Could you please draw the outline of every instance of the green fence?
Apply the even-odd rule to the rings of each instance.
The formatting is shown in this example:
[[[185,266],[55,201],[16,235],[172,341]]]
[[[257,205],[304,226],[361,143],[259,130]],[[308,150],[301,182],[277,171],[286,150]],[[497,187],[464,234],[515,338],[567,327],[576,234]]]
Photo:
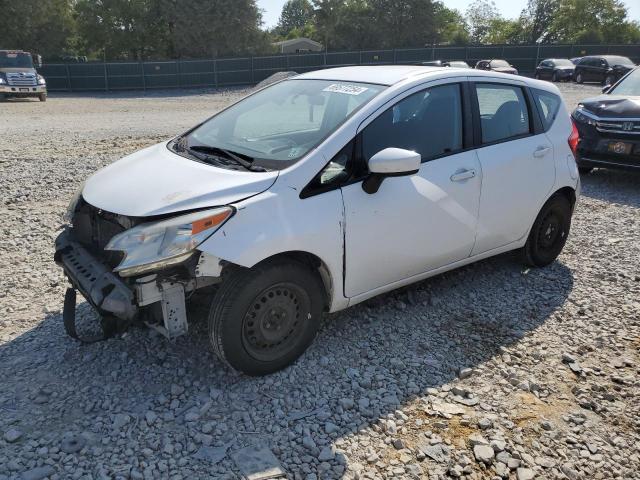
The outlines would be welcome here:
[[[238,86],[255,84],[277,72],[286,70],[300,73],[325,68],[354,65],[375,65],[416,63],[433,59],[454,60],[465,60],[472,66],[482,58],[501,58],[511,62],[522,74],[531,74],[540,60],[547,58],[566,58],[594,54],[615,54],[629,57],[636,63],[640,63],[640,45],[489,45],[465,47],[435,47],[407,49],[327,52],[235,58],[134,62],[46,64],[39,71],[45,77],[50,91],[105,91],[131,89],[143,89]]]

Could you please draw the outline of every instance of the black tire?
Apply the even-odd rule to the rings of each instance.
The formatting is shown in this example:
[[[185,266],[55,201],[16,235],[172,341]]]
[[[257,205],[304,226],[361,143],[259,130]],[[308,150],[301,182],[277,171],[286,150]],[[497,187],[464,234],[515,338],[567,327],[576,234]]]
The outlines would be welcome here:
[[[231,272],[223,281],[212,302],[208,322],[210,343],[217,356],[231,368],[252,376],[264,375],[275,372],[293,363],[311,344],[317,333],[325,303],[323,284],[317,273],[302,263],[291,260],[268,261],[251,269],[242,269]]]
[[[575,77],[575,79],[576,83],[581,84],[583,83],[583,77],[581,72],[579,72]]]
[[[604,80],[603,86],[604,85],[612,85],[615,83],[616,79],[614,75],[607,75]]]
[[[559,82],[559,77],[557,72],[554,72],[552,76],[552,81],[555,82]]]
[[[38,94],[39,99],[41,102],[45,102],[47,99],[47,94],[42,93],[44,94]]]
[[[579,173],[582,175],[586,175],[590,173],[593,169],[593,167],[578,167]]]
[[[569,200],[562,195],[556,194],[547,201],[539,213],[534,223],[523,251],[525,261],[528,265],[536,267],[543,267],[555,261],[565,245],[570,229],[572,212]]]

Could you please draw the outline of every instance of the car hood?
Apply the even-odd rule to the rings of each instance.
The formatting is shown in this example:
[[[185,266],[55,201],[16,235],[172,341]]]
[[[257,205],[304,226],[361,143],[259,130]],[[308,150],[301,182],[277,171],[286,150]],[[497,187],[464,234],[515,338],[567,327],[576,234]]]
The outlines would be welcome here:
[[[640,96],[620,96],[603,94],[599,96],[586,99],[580,102],[585,109],[602,118],[640,118]]]
[[[165,142],[142,150],[126,157],[98,171],[87,180],[82,192],[83,198],[90,204],[100,209],[125,216],[144,217],[229,204],[256,195],[270,188],[278,177],[278,171],[259,172],[227,170],[185,158],[170,151]]]
[[[492,68],[493,71],[503,73],[507,73],[512,74],[517,72],[517,70],[515,68],[511,67],[495,67],[497,68]]]

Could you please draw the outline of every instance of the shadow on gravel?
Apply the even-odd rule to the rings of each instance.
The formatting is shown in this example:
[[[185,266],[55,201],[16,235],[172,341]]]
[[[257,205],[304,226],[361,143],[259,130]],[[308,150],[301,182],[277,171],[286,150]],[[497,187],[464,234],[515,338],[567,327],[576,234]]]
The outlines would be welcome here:
[[[327,478],[341,477],[344,467],[338,457],[323,464],[317,457],[323,448],[364,430],[427,393],[427,388],[441,386],[456,379],[461,368],[475,368],[544,323],[566,300],[573,287],[573,273],[559,261],[544,269],[526,270],[511,253],[459,269],[379,297],[328,318],[314,344],[295,365],[268,377],[252,378],[228,372],[209,351],[205,322],[195,323],[188,335],[172,343],[146,329],[133,329],[122,337],[87,346],[80,345],[64,335],[60,313],[48,314],[36,328],[0,346],[0,434],[12,427],[23,432],[23,437],[5,447],[5,458],[25,458],[24,451],[34,450],[31,439],[50,449],[60,446],[65,435],[82,434],[85,449],[75,454],[77,468],[94,473],[100,468],[113,475],[132,466],[138,468],[164,460],[171,472],[215,474],[235,470],[229,455],[214,465],[201,455],[194,455],[202,445],[231,445],[229,453],[247,445],[268,445],[289,473],[327,469]],[[11,467],[27,470],[47,458],[27,454],[32,459]],[[86,304],[80,305],[80,315],[91,315]],[[56,469],[62,469],[61,456],[53,458]],[[171,461],[186,458],[182,464]]]
[[[607,169],[594,169],[591,173],[581,176],[582,188],[582,195],[610,203],[615,203],[640,208],[640,173]]]

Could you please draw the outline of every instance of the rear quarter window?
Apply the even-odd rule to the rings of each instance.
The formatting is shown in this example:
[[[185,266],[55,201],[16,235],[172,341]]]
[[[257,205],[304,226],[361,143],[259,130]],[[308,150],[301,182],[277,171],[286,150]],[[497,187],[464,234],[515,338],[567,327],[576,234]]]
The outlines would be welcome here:
[[[534,98],[540,114],[541,119],[545,132],[549,130],[553,124],[558,114],[561,103],[561,99],[553,93],[537,89],[531,89]]]

